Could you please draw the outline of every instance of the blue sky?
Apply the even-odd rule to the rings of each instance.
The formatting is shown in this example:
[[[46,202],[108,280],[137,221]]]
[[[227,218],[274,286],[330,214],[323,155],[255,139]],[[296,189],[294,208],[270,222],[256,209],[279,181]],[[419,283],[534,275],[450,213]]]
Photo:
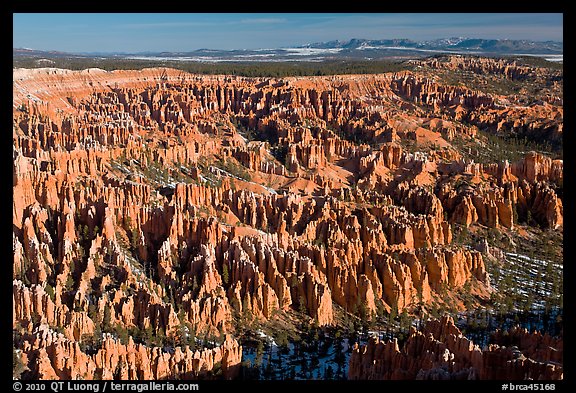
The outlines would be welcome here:
[[[147,13],[130,14],[96,13],[75,14],[71,13],[51,14],[13,13],[13,47],[23,47],[42,50],[55,50],[71,52],[99,52],[185,51],[203,48],[216,49],[247,49],[284,47],[331,40],[404,38],[419,40],[454,37],[526,39],[540,41],[552,40],[563,41],[563,14],[512,13],[426,14],[381,14],[377,13],[363,14],[286,13],[278,14],[257,13],[212,14],[206,13],[190,14]]]

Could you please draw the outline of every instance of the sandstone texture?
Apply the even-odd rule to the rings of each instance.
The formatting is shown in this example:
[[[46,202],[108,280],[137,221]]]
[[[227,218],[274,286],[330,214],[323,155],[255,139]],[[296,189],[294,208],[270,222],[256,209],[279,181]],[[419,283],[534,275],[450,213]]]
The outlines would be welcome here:
[[[439,320],[429,320],[421,330],[411,329],[408,339],[400,348],[397,339],[384,342],[372,337],[365,346],[355,344],[349,363],[349,379],[392,380],[494,380],[563,380],[562,353],[562,341],[537,333],[530,334],[524,329],[515,328],[508,332],[497,332],[492,338],[493,343],[482,349],[464,336],[454,324],[453,318],[444,316]]]
[[[474,139],[480,126],[527,128],[531,134],[562,135],[563,106],[545,101],[524,110],[501,106],[499,97],[464,87],[446,85],[415,72],[299,78],[248,78],[232,76],[199,76],[172,69],[145,69],[140,71],[66,70],[45,68],[13,71],[13,326],[20,334],[15,344],[27,366],[29,378],[47,379],[102,378],[129,379],[191,378],[238,375],[243,349],[234,336],[238,320],[271,321],[280,313],[297,313],[312,325],[336,326],[337,310],[371,316],[394,309],[400,311],[444,301],[468,285],[487,299],[492,289],[482,254],[453,241],[454,225],[481,226],[510,230],[528,216],[544,228],[563,230],[562,162],[532,151],[516,162],[474,163],[448,142],[454,138]],[[427,348],[426,370],[446,365],[447,373],[495,379],[507,372],[556,377],[560,371],[518,360],[502,346],[485,352],[468,345],[449,321],[441,321],[450,332],[413,332],[403,351],[396,344],[368,343],[368,356],[355,349],[350,370],[351,378],[417,378],[420,362],[407,366],[409,354]],[[540,362],[553,357],[535,337],[532,344],[518,332],[519,349]],[[480,64],[513,79],[529,77],[529,72],[509,66]],[[496,370],[483,365],[491,355],[502,359]],[[420,152],[406,149],[405,140],[427,148]]]

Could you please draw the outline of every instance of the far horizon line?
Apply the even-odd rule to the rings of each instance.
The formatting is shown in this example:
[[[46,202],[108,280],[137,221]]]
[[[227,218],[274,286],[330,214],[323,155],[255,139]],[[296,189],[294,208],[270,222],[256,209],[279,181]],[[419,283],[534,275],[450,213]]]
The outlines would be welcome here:
[[[530,39],[491,38],[455,36],[449,37],[442,37],[423,40],[416,40],[408,38],[401,38],[397,37],[391,38],[362,38],[354,37],[342,40],[338,39],[323,41],[308,42],[303,44],[293,44],[289,46],[245,48],[224,49],[203,47],[193,49],[165,50],[156,49],[142,50],[133,52],[122,50],[115,51],[99,50],[95,50],[83,52],[62,50],[58,49],[44,49],[24,47],[13,47],[13,50],[17,49],[33,51],[52,52],[56,52],[68,54],[133,54],[156,53],[161,53],[190,52],[206,50],[227,52],[236,51],[280,50],[282,49],[299,48],[305,47],[309,45],[324,44],[332,42],[344,43],[348,43],[355,40],[362,41],[380,41],[389,40],[408,41],[416,43],[421,43],[455,39],[468,40],[503,41],[509,41],[543,43],[559,43],[563,45],[563,40],[544,40],[538,41]]]

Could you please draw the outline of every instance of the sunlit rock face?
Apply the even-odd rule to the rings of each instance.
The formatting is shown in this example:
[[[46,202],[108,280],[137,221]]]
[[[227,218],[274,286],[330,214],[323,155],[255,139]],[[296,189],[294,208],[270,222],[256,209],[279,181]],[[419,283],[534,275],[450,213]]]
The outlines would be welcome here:
[[[370,339],[366,345],[355,345],[349,362],[349,379],[354,380],[362,379],[379,380],[417,379],[422,380],[489,380],[493,379],[502,380],[506,379],[523,380],[563,380],[562,356],[563,352],[563,340],[536,333],[531,334],[525,329],[515,328],[509,331],[497,331],[493,336],[494,343],[483,349],[464,336],[455,325],[451,317],[443,317],[439,320],[429,320],[421,330],[411,329],[408,339],[400,348],[397,340],[382,342],[375,338]]]
[[[518,119],[514,127],[528,127],[531,132],[562,133],[563,106],[545,102],[528,109],[501,108],[502,97],[461,86],[449,86],[417,72],[300,78],[254,78],[192,75],[173,69],[146,69],[139,71],[42,69],[13,71],[13,327],[20,333],[14,344],[28,368],[28,378],[51,379],[99,378],[144,379],[212,377],[212,371],[228,379],[238,376],[243,350],[236,337],[239,323],[264,323],[282,315],[294,315],[316,326],[337,326],[339,313],[346,312],[367,318],[455,300],[466,285],[480,298],[489,299],[492,289],[482,254],[454,241],[454,224],[514,230],[518,215],[529,215],[543,227],[562,230],[563,221],[562,197],[556,192],[563,179],[563,162],[532,152],[516,162],[472,163],[450,139],[477,137],[479,123],[501,128],[505,114]],[[370,367],[357,348],[351,361],[350,378],[432,378],[441,374],[419,374],[416,365],[406,366],[406,354],[396,344],[370,343],[371,359],[387,359]],[[451,364],[454,353],[467,359],[449,372],[472,370],[481,378],[498,378],[500,371],[481,367],[489,355],[471,348],[467,353],[460,344],[439,352],[439,344],[424,333],[414,332],[408,341],[434,349],[426,365]],[[480,64],[514,79],[528,71]],[[544,377],[557,377],[559,370],[541,371]],[[420,149],[407,149],[406,140]]]

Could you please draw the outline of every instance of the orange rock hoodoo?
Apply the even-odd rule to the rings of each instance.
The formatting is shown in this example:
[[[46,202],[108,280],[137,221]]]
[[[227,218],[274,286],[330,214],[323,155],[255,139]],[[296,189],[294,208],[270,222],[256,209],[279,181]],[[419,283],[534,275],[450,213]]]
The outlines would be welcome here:
[[[562,355],[562,342],[537,333],[531,334],[524,330],[516,328],[506,335],[497,332],[494,338],[495,343],[483,349],[464,336],[455,325],[451,317],[443,317],[439,320],[429,320],[420,332],[412,327],[407,340],[400,349],[397,339],[383,343],[376,338],[371,338],[366,345],[360,346],[355,344],[349,362],[348,379],[397,380],[402,379],[439,380],[457,379],[464,380],[505,380],[558,380],[563,378]]]
[[[107,72],[100,70],[14,69],[13,148],[13,323],[27,330],[18,345],[36,378],[149,378],[198,377],[219,363],[226,378],[235,376],[243,350],[231,335],[238,315],[265,321],[282,312],[302,310],[320,326],[336,324],[336,304],[351,313],[363,308],[374,315],[379,308],[400,310],[441,299],[440,288],[458,289],[469,283],[489,292],[491,284],[481,254],[452,243],[452,223],[513,227],[515,214],[531,214],[539,223],[556,228],[562,226],[563,207],[553,185],[562,182],[562,164],[532,152],[519,162],[494,167],[465,162],[454,149],[435,154],[405,152],[398,140],[472,133],[456,122],[464,116],[476,116],[478,123],[500,120],[493,97],[470,90],[442,85],[412,73],[276,79],[193,75],[170,69]],[[219,347],[193,351],[181,345],[171,351],[131,340],[123,343],[108,333],[89,352],[81,345],[86,337],[97,335],[104,326],[132,331],[147,331],[178,341],[183,325],[198,335],[227,337]],[[494,180],[459,189],[438,181],[449,173],[469,178],[472,174]],[[403,113],[412,103],[440,108],[425,124],[418,120],[420,111]],[[557,110],[544,103],[541,112]],[[378,148],[355,140],[378,142]],[[378,371],[351,371],[352,376]],[[262,134],[265,141],[248,141]]]

